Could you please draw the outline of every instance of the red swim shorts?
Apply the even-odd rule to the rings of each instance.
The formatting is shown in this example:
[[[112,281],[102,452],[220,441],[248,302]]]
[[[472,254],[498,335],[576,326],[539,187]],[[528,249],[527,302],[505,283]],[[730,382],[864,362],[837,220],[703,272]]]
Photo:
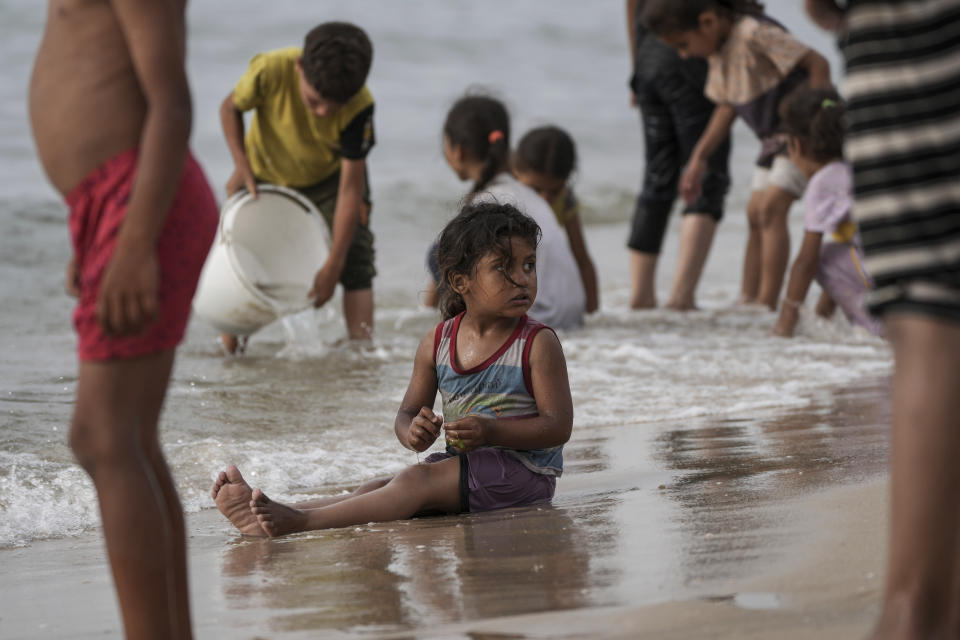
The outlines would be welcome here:
[[[127,206],[136,171],[138,151],[134,148],[109,159],[89,175],[66,196],[70,210],[69,226],[76,262],[80,297],[73,314],[73,322],[78,335],[78,355],[81,360],[108,360],[138,357],[174,348],[182,339],[190,313],[192,300],[202,268],[216,231],[219,215],[215,200],[201,168],[192,155],[188,154],[179,186],[156,247],[159,266],[158,317],[138,335],[116,338],[105,335],[96,317],[96,306],[101,278],[112,257],[118,233],[127,212]]]

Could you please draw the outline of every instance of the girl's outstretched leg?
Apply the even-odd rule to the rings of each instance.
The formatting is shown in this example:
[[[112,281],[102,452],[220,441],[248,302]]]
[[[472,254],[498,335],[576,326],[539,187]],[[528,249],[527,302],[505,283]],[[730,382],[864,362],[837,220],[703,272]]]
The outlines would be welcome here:
[[[244,479],[236,465],[228,465],[225,470],[220,472],[212,487],[211,494],[221,512],[243,535],[262,536],[266,535],[250,509],[254,491]],[[330,505],[382,487],[389,482],[391,478],[380,478],[363,483],[349,495],[331,496],[298,503],[293,507],[300,510],[314,509]]]
[[[255,491],[250,502],[250,511],[256,518],[265,534],[275,536],[311,530],[335,528],[368,523],[406,519],[425,512],[456,513],[460,511],[460,458],[451,458],[432,464],[419,464],[407,468],[381,487],[358,495],[354,495],[330,505],[313,509],[300,509],[271,500],[260,491]]]

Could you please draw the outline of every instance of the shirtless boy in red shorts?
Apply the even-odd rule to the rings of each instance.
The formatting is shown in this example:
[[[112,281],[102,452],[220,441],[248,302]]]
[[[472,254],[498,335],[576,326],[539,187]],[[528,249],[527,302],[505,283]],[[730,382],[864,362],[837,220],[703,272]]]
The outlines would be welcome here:
[[[182,340],[197,280],[217,225],[217,208],[202,171],[186,149],[193,115],[184,64],[184,0],[50,0],[44,36],[37,55],[30,87],[30,115],[39,156],[50,181],[65,197],[70,208],[69,225],[75,254],[68,270],[68,289],[79,297],[73,320],[78,336],[79,373],[70,444],[78,460],[92,478],[98,495],[106,544],[127,638],[191,638],[183,513],[159,443],[156,429],[178,343]]]

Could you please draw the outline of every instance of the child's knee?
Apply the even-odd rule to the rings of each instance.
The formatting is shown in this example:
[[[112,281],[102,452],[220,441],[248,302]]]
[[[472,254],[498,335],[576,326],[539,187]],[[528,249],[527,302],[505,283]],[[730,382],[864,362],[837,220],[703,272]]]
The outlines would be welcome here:
[[[388,483],[397,488],[401,488],[410,493],[424,493],[425,488],[435,487],[439,481],[442,474],[446,469],[441,468],[446,464],[436,463],[420,463],[406,468],[400,472]],[[443,463],[450,464],[446,459]]]
[[[792,204],[795,199],[793,195],[776,187],[770,187],[763,194],[759,201],[759,215],[762,227],[765,229],[781,227],[786,228],[788,215]]]
[[[776,202],[771,200],[765,200],[760,210],[759,215],[760,225],[762,229],[766,230],[782,228],[786,230],[788,209],[785,209]]]
[[[88,473],[92,473],[96,468],[105,465],[115,465],[128,463],[139,455],[133,438],[122,430],[114,430],[106,429],[96,421],[79,416],[74,416],[69,433],[69,445],[77,461]]]
[[[379,489],[387,485],[393,478],[387,477],[389,478],[380,478],[364,482],[356,488],[356,492],[363,493]]]
[[[421,463],[406,468],[399,473],[394,477],[393,482],[404,484],[408,484],[419,485],[419,484],[429,482],[433,472],[433,464]]]

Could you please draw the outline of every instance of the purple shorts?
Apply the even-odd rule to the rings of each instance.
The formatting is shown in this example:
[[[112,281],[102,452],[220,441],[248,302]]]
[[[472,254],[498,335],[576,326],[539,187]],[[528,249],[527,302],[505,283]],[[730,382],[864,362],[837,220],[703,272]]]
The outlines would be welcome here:
[[[435,463],[453,457],[460,458],[460,494],[461,512],[479,512],[549,501],[554,496],[556,477],[537,473],[529,469],[516,458],[500,449],[486,447],[455,456],[445,452],[433,453],[425,459],[425,463]]]

